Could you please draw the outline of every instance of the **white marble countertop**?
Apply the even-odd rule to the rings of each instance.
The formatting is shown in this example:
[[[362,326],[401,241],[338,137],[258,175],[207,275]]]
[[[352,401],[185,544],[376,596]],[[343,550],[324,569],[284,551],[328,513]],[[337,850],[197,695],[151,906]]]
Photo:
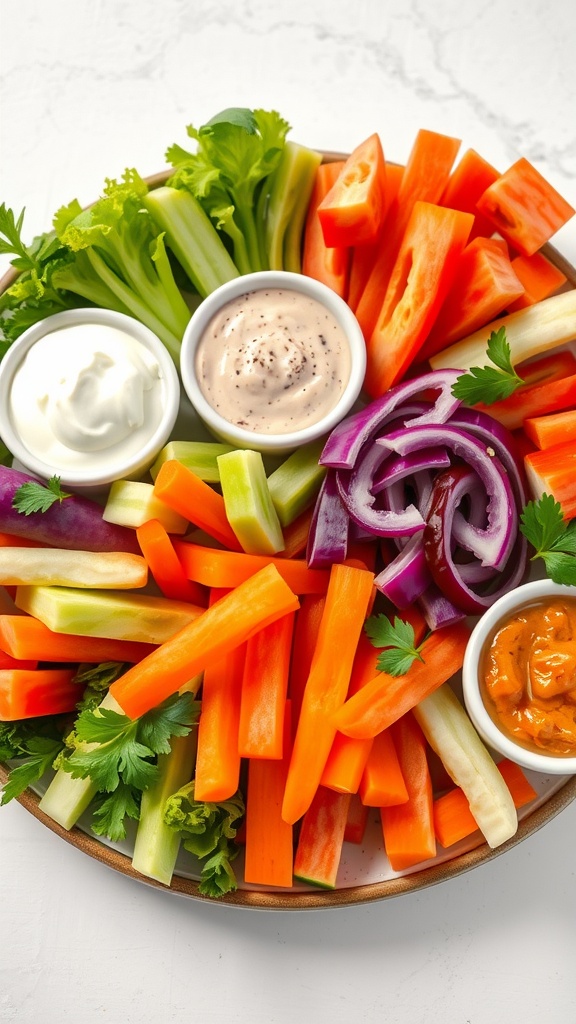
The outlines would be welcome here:
[[[57,206],[75,197],[86,203],[128,165],[147,175],[163,168],[166,145],[185,140],[185,128],[231,105],[276,108],[292,123],[292,138],[318,148],[348,150],[374,131],[379,131],[388,158],[403,162],[421,126],[457,136],[502,170],[522,154],[532,161],[572,204],[576,205],[576,7],[563,0],[485,3],[477,0],[355,0],[354,4],[333,0],[121,0],[2,0],[0,7],[0,200],[17,210],[25,205],[28,234],[46,229]],[[0,903],[2,910],[2,952],[0,956],[0,1020],[5,1024],[54,1024],[71,1018],[84,1024],[169,1024],[176,1021],[203,1024],[342,1024],[384,1021],[391,1024],[541,1024],[566,1024],[574,1019],[573,963],[576,946],[575,803],[506,855],[445,884],[377,904],[343,910],[302,913],[259,913],[187,901],[122,878],[68,846],[14,803],[0,810]],[[572,221],[553,241],[576,265],[576,224]]]

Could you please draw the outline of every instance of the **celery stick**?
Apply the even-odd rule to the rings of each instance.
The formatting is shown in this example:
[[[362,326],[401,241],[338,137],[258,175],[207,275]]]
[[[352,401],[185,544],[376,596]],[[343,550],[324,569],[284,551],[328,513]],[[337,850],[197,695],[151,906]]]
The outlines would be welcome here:
[[[171,741],[171,752],[158,757],[159,776],[156,782],[142,794],[140,816],[135,841],[132,862],[134,869],[144,876],[152,878],[166,885],[170,885],[180,845],[180,834],[164,823],[164,810],[167,799],[190,781],[193,775],[197,743],[197,729],[193,728],[187,736],[173,737]]]
[[[143,556],[121,552],[98,552],[50,548],[30,548],[13,546],[0,548],[0,581],[5,585],[31,585],[64,586],[94,589],[115,589],[124,590],[145,587],[148,581],[148,568]]]
[[[201,296],[205,297],[222,284],[239,276],[239,272],[210,219],[194,196],[189,192],[167,186],[163,186],[149,192],[141,201],[161,229],[165,232],[166,244],[172,251]]]
[[[419,703],[414,709],[414,713],[432,749],[436,752],[454,783],[462,789],[469,802],[471,812],[489,845],[494,848],[508,840],[516,833],[518,825],[517,813],[510,792],[488,750],[478,735],[460,702],[447,683]]]
[[[155,644],[161,644],[202,613],[203,609],[188,603],[149,595],[108,591],[94,591],[65,587],[35,586],[21,586],[17,588],[15,602],[17,607],[33,615],[55,632],[112,638],[137,640]]]
[[[268,478],[268,485],[274,506],[282,526],[286,527],[315,501],[326,473],[326,467],[319,465],[318,461],[326,439],[321,439],[303,446],[291,454]]]
[[[180,462],[192,471],[204,481],[210,483],[218,483],[220,478],[217,461],[218,456],[235,450],[233,445],[216,442],[190,441],[170,441],[160,452],[150,471],[153,480],[155,480],[161,467],[166,461],[175,460]]]
[[[285,269],[300,273],[300,246],[302,229],[317,169],[322,159],[321,154],[293,142],[286,142],[279,165],[273,173],[270,194],[266,216],[265,242],[270,269],[275,270]],[[289,224],[291,228],[288,234]]]
[[[273,554],[284,549],[284,542],[281,526],[270,495],[263,460],[260,452],[249,450],[237,450],[218,457],[218,465],[223,496],[228,520],[245,552],[253,554]]]
[[[39,809],[63,828],[69,830],[74,826],[87,808],[96,794],[97,788],[90,778],[73,778],[71,774],[59,768],[39,804]],[[100,707],[122,713],[117,701],[108,693],[101,702]],[[83,744],[81,749],[88,750],[93,748],[96,744]]]
[[[125,480],[112,482],[102,517],[105,521],[135,529],[152,519],[158,520],[169,534],[184,534],[190,524],[186,519],[171,509],[155,495],[153,485],[145,482]]]

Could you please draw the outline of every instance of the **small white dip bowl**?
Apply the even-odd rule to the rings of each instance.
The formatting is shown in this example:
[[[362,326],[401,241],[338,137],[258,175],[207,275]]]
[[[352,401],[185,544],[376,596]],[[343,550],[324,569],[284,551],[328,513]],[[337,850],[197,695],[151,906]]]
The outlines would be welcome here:
[[[12,344],[0,364],[0,437],[24,470],[45,480],[58,475],[62,485],[78,491],[97,491],[120,479],[139,477],[148,469],[169,438],[177,418],[180,401],[180,384],[177,371],[171,356],[159,338],[148,328],[134,318],[111,310],[95,308],[78,308],[57,313],[33,325]],[[98,448],[99,442],[92,442],[93,449],[74,449],[68,461],[63,454],[61,464],[55,454],[58,450],[47,419],[44,443],[42,432],[42,405],[35,404],[47,382],[38,379],[38,394],[23,392],[18,380],[26,359],[40,341],[46,345],[52,335],[58,338],[58,350],[64,350],[67,356],[50,369],[50,378],[54,380],[53,370],[65,377],[74,361],[73,333],[64,334],[68,328],[89,328],[95,339],[102,328],[102,339],[110,348],[115,340],[122,340],[148,374],[154,374],[154,417],[145,417],[139,426],[132,430],[124,424],[125,442]],[[81,420],[84,403],[88,419],[96,431],[106,423],[106,411],[100,414],[98,402],[85,376],[81,378],[87,383],[86,399],[81,390],[74,400]],[[26,396],[26,407],[19,412],[19,423],[36,421],[34,443],[24,440],[13,408],[18,394]],[[128,408],[130,386],[117,389],[120,412]],[[122,334],[123,338],[110,334],[109,329]]]
[[[480,677],[484,651],[497,630],[508,619],[526,607],[544,600],[558,597],[576,599],[576,587],[559,585],[547,578],[527,583],[504,595],[484,613],[472,632],[464,658],[462,674],[463,697],[469,717],[482,738],[492,749],[526,769],[550,775],[567,775],[576,774],[576,756],[557,755],[550,753],[533,751],[518,743],[497,725],[486,708],[483,697]]]
[[[225,284],[209,295],[194,312],[183,337],[181,353],[181,373],[184,389],[200,418],[215,437],[238,448],[258,450],[265,454],[281,455],[327,435],[351,410],[359,396],[364,380],[366,365],[366,350],[364,338],[357,320],[347,304],[327,286],[305,275],[281,271],[264,271],[239,277]],[[350,376],[339,398],[326,414],[315,422],[299,429],[283,433],[257,432],[232,423],[213,408],[199,385],[196,367],[197,350],[212,319],[226,304],[243,295],[266,289],[280,289],[294,292],[317,301],[336,319],[346,338],[350,353]]]

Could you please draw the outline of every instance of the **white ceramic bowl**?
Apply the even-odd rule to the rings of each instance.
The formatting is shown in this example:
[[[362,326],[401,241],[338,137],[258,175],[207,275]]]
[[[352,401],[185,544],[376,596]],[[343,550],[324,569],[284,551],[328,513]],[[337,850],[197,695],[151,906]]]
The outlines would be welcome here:
[[[282,271],[264,271],[239,277],[225,284],[209,295],[194,312],[183,337],[181,353],[181,373],[184,389],[200,418],[215,437],[239,448],[257,449],[267,454],[278,455],[286,454],[305,444],[327,435],[341,419],[351,411],[361,391],[366,370],[366,353],[364,337],[357,320],[347,304],[331,289],[308,276]],[[351,354],[351,372],[347,383],[339,399],[326,415],[313,424],[289,433],[267,433],[244,429],[232,423],[215,411],[200,389],[195,368],[197,347],[210,321],[226,303],[248,292],[257,291],[265,288],[279,288],[296,291],[323,304],[339,323],[347,339]]]
[[[45,480],[56,474],[63,485],[83,492],[98,491],[118,479],[136,478],[145,473],[169,438],[178,414],[180,399],[180,384],[177,371],[171,356],[159,338],[149,329],[134,318],[111,310],[95,308],[80,308],[64,311],[44,319],[31,327],[12,344],[0,364],[0,436],[22,469]],[[120,444],[106,453],[91,457],[90,452],[74,456],[75,463],[73,467],[55,464],[48,455],[48,448],[36,443],[33,450],[24,442],[11,411],[12,399],[15,393],[15,379],[27,355],[40,340],[55,332],[80,325],[95,325],[114,329],[121,332],[142,347],[143,354],[151,353],[158,368],[159,387],[158,392],[159,409],[154,423],[148,428],[146,423],[142,424],[137,441],[133,438],[130,453],[123,452]],[[31,409],[35,396],[31,393],[27,410]]]
[[[534,752],[517,743],[497,726],[485,706],[480,685],[480,667],[483,651],[497,629],[505,620],[527,606],[549,598],[560,597],[576,598],[576,587],[559,585],[547,579],[526,583],[500,598],[493,606],[484,613],[472,632],[465,655],[462,673],[463,696],[470,719],[483,740],[493,749],[526,769],[552,775],[576,775],[576,756],[565,756]]]

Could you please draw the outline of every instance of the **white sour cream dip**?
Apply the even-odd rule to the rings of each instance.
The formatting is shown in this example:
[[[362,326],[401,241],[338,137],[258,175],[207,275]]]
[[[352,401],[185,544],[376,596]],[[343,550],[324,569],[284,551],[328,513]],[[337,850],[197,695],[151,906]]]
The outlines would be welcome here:
[[[166,394],[166,387],[161,368],[153,353],[135,337],[114,327],[95,323],[68,326],[42,336],[28,351],[14,375],[10,392],[10,416],[13,428],[31,454],[53,467],[56,475],[84,468],[88,461],[95,474],[128,460],[142,450],[161,422]]]
[[[286,288],[265,288],[245,293],[224,305],[208,324],[196,350],[195,369],[199,387],[206,401],[228,422],[256,433],[281,434],[301,430],[323,419],[338,402],[349,380],[351,369],[350,347],[344,331],[333,314],[319,300]]]

